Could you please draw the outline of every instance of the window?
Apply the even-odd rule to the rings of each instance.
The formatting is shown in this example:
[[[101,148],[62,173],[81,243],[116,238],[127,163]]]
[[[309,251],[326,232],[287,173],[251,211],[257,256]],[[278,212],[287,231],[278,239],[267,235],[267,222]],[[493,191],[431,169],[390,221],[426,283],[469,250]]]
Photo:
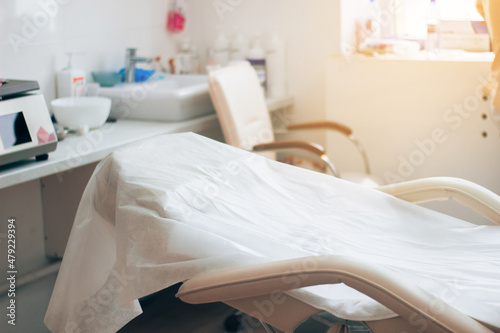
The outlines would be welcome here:
[[[430,0],[380,0],[381,7],[394,13],[394,24],[395,34],[401,37],[404,36],[425,37],[426,33],[426,21],[428,9],[430,4]],[[441,20],[448,20],[483,21],[482,16],[476,11],[476,0],[435,0],[438,7]]]
[[[411,49],[415,50],[416,42],[424,49],[426,41],[428,28],[427,24],[432,0],[341,0],[341,48],[343,54],[350,54],[354,52],[369,53],[379,53],[395,52],[393,47],[398,39],[411,41],[412,45]],[[470,24],[466,21],[484,21],[476,8],[476,0],[436,0],[439,20],[444,21],[441,31],[440,48],[445,49],[455,49],[478,52],[490,51],[490,43],[488,34],[484,31],[484,24]]]

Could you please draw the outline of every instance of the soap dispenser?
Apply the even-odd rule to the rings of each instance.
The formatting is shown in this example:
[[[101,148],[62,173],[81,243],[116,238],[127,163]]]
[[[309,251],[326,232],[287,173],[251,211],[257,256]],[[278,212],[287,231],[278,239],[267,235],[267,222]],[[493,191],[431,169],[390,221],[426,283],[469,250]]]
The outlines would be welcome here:
[[[245,60],[247,55],[248,49],[248,45],[247,41],[240,28],[236,28],[236,35],[230,44],[230,60],[233,61],[238,61]]]
[[[57,94],[59,98],[66,97],[77,97],[85,95],[85,88],[86,84],[85,71],[78,69],[74,69],[72,66],[72,59],[73,53],[68,53],[68,64],[64,69],[57,73]]]
[[[177,54],[176,59],[176,63],[177,65],[176,70],[176,74],[192,74],[194,70],[193,65],[193,59],[191,42],[189,38],[184,38],[180,46],[180,53]]]
[[[215,65],[224,66],[228,64],[229,58],[229,43],[225,33],[220,26],[218,29],[218,34],[214,42],[213,49],[213,58]]]
[[[275,98],[286,96],[286,82],[285,47],[285,43],[283,39],[281,39],[276,30],[273,30],[268,41],[266,58],[267,76],[267,91],[268,97]]]

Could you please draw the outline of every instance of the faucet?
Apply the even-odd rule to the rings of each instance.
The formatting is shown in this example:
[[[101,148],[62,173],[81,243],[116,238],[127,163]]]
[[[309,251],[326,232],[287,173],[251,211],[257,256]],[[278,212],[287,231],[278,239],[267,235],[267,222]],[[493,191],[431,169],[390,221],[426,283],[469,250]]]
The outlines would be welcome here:
[[[135,64],[141,62],[145,62],[147,63],[152,62],[153,58],[137,57],[136,54],[137,49],[135,48],[128,48],[126,49],[125,72],[125,82],[128,83],[135,82]]]

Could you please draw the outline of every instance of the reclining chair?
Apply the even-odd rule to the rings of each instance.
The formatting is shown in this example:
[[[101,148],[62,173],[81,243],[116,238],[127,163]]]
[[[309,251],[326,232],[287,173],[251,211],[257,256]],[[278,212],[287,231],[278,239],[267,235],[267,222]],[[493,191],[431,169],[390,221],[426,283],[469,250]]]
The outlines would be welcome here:
[[[469,206],[498,224],[500,220],[500,198],[495,194],[470,182],[449,178],[428,179],[386,186],[376,190],[271,160],[191,133],[156,137],[118,150],[98,165],[83,194],[44,323],[54,332],[114,332],[141,313],[138,299],[183,281],[177,297],[188,303],[224,302],[256,318],[249,327],[260,320],[268,330],[300,333],[363,332],[383,333],[452,332],[463,333],[500,332],[500,226],[477,226],[415,205],[396,198],[412,201],[453,198]]]
[[[243,333],[261,324],[269,333],[287,332],[294,333],[340,333],[377,332],[392,333],[433,332],[500,332],[500,328],[481,323],[465,315],[434,296],[416,291],[412,286],[375,266],[370,267],[365,261],[357,262],[351,258],[330,255],[321,258],[315,257],[303,258],[274,263],[267,263],[202,274],[187,281],[180,287],[177,296],[186,303],[196,304],[223,302],[254,318],[245,320]],[[460,179],[448,177],[434,177],[379,187],[378,190],[412,203],[421,203],[453,199],[500,226],[500,197],[479,185]],[[388,319],[362,322],[342,319],[311,305],[292,297],[288,297],[283,293],[293,289],[325,284],[344,284],[365,294],[397,313],[398,317]],[[500,319],[500,309],[495,313]],[[295,284],[290,288],[290,280]]]
[[[371,187],[379,186],[379,181],[370,175],[370,167],[366,153],[362,145],[358,142],[350,128],[343,124],[331,121],[323,121],[293,124],[287,126],[288,131],[315,129],[327,129],[341,133],[354,144],[361,156],[364,164],[364,172],[346,172],[341,174],[335,165],[327,155],[323,147],[314,143],[303,141],[275,141],[271,119],[266,104],[264,94],[255,71],[247,62],[212,71],[209,75],[209,86],[210,94],[220,122],[226,143],[246,150],[259,152],[268,158],[276,159],[276,155],[273,151],[288,149],[306,150],[316,155],[333,175],[348,180]]]

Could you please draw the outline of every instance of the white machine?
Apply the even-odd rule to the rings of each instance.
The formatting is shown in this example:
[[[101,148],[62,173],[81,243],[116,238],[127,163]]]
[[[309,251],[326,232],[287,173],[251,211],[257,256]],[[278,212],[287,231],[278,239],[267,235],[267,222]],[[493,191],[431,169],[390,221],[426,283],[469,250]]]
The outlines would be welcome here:
[[[36,156],[36,160],[46,160],[48,157],[48,152],[54,151],[57,146],[57,139],[53,124],[42,93],[30,92],[39,89],[39,84],[35,81],[7,80],[0,80],[0,165],[4,165],[10,163],[15,162]]]

